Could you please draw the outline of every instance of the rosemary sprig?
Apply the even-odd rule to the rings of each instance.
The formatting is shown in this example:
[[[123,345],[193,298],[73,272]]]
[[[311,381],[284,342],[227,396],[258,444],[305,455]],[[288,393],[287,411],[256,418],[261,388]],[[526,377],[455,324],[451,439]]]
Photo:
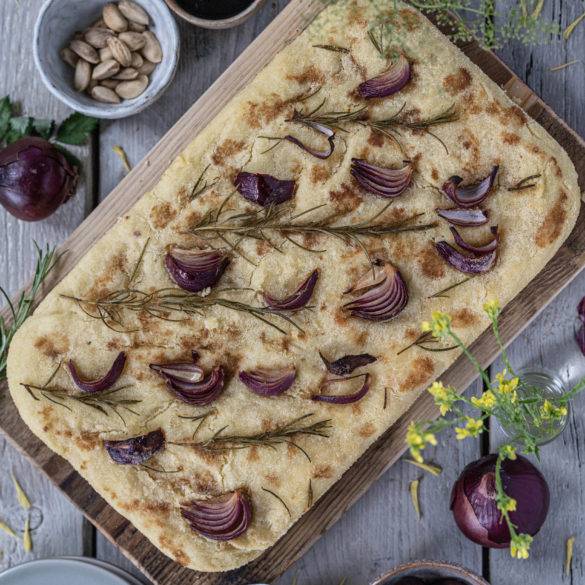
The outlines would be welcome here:
[[[306,419],[313,417],[315,413],[309,413],[283,424],[271,430],[251,435],[222,435],[227,427],[222,428],[206,441],[197,443],[171,443],[180,446],[196,446],[211,451],[222,451],[246,449],[254,447],[268,447],[276,450],[278,445],[287,444],[297,448],[311,461],[308,453],[293,440],[302,436],[317,436],[327,438],[329,437],[328,431],[332,428],[331,419],[327,419],[314,422],[310,422]]]
[[[307,508],[310,508],[313,504],[314,500],[314,496],[312,484],[312,480],[310,478],[309,481],[308,487],[307,502]]]
[[[33,281],[29,290],[22,293],[16,304],[12,303],[6,291],[0,285],[0,297],[4,297],[7,303],[12,318],[10,324],[0,314],[0,381],[6,378],[6,366],[9,346],[16,332],[31,313],[33,309],[35,300],[43,283],[58,261],[61,255],[47,245],[44,249],[40,247],[34,242],[35,249],[37,257],[35,271]]]
[[[447,347],[429,347],[428,343],[429,344],[437,343],[439,341],[434,338],[430,332],[425,332],[420,335],[417,339],[407,346],[398,352],[397,355],[400,355],[415,346],[416,346],[423,350],[431,352],[444,352],[453,350],[457,348],[455,345]]]
[[[217,409],[212,409],[206,413],[199,415],[192,416],[182,415],[178,415],[178,418],[191,421],[197,423],[195,429],[193,433],[193,439],[194,439],[201,427],[205,422],[208,417],[212,415],[217,414]]]
[[[535,180],[540,178],[542,174],[535,174],[524,178],[512,186],[507,189],[511,192],[525,190],[537,186]]]
[[[216,178],[212,181],[208,183],[207,180],[204,181],[205,174],[211,165],[208,164],[202,172],[192,189],[190,196],[190,200],[193,200],[214,186],[219,182],[219,178]]]
[[[333,52],[336,52],[345,54],[349,54],[350,50],[344,47],[335,45],[327,44],[317,44],[312,47],[317,48]]]
[[[284,500],[277,494],[271,490],[268,489],[264,487],[260,488],[267,493],[268,493],[278,500],[283,506],[286,510],[290,518],[291,517],[292,519],[292,514],[290,509]]]
[[[447,293],[459,286],[467,282],[473,278],[473,276],[465,278],[461,281],[447,287],[429,296],[428,298],[448,298]]]
[[[300,123],[312,128],[311,124],[319,124],[325,126],[333,131],[337,131],[348,132],[343,127],[344,124],[357,121],[361,119],[369,107],[365,105],[357,109],[338,112],[336,111],[323,111],[326,101],[325,97],[316,108],[308,112],[302,112],[295,109],[292,118],[286,121]]]

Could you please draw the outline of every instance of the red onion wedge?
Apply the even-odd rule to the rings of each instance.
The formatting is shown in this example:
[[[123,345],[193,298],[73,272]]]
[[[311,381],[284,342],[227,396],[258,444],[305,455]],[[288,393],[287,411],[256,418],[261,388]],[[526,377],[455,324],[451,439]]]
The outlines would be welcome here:
[[[293,384],[296,378],[296,371],[293,365],[289,367],[277,370],[261,369],[243,371],[238,374],[240,379],[253,393],[263,396],[277,396],[287,391]]]
[[[295,180],[282,180],[267,174],[263,174],[244,172],[240,172],[235,179],[234,183],[239,193],[247,200],[262,206],[281,204],[291,199],[295,193],[296,185]]]
[[[360,400],[369,392],[370,386],[370,374],[363,374],[364,380],[361,389],[352,394],[340,395],[326,395],[320,394],[312,396],[312,400],[316,401],[325,402],[331,404],[343,405],[353,403]],[[343,382],[353,378],[339,378],[341,379],[329,380],[323,384],[329,384]]]
[[[446,195],[456,204],[460,207],[467,208],[475,207],[485,200],[493,186],[499,169],[499,165],[495,165],[488,176],[478,183],[466,186],[459,186],[464,180],[458,176],[452,176],[444,183],[442,188]]]
[[[436,213],[451,224],[462,227],[475,227],[483,225],[488,222],[488,214],[486,211],[479,209],[473,209],[456,208],[452,209],[436,209]]]
[[[104,446],[113,461],[118,464],[125,465],[139,465],[144,463],[154,456],[160,450],[164,447],[165,441],[165,437],[163,431],[159,429],[144,435],[117,441],[105,441]]]
[[[409,163],[399,169],[393,169],[375,166],[363,160],[352,158],[351,173],[362,188],[369,192],[384,198],[391,198],[399,196],[408,188],[411,183],[413,172],[413,166]]]
[[[577,307],[577,317],[575,321],[574,331],[575,339],[580,349],[585,357],[585,297],[583,297],[579,303]]]
[[[215,498],[204,500],[194,500],[181,507],[181,514],[194,531],[207,538],[219,541],[228,541],[236,538],[246,532],[252,520],[252,506],[246,494],[240,489]]]
[[[434,244],[437,251],[446,262],[454,268],[459,271],[466,274],[482,274],[488,272],[494,266],[497,256],[497,250],[479,257],[470,257],[462,254],[445,241],[441,241]]]
[[[264,299],[268,307],[275,311],[296,311],[305,307],[312,297],[319,275],[319,270],[314,270],[304,282],[302,282],[293,294],[283,299],[278,299],[264,292]]]
[[[225,382],[225,373],[223,367],[217,366],[205,377],[202,369],[194,363],[158,364],[150,364],[150,368],[159,374],[166,382],[171,391],[182,401],[195,406],[204,406],[216,400],[224,390]],[[193,355],[195,361],[197,354]]]
[[[406,306],[408,302],[408,293],[406,284],[399,271],[389,263],[379,263],[374,265],[372,270],[362,277],[350,292],[356,292],[365,291],[358,297],[343,306],[352,316],[373,321],[387,321],[397,316]]]
[[[498,226],[493,226],[489,229],[495,238],[483,246],[477,246],[467,243],[461,236],[455,227],[451,226],[450,229],[454,237],[455,243],[462,249],[471,253],[475,256],[481,256],[495,252],[498,245]]]
[[[169,276],[179,287],[189,292],[196,293],[214,285],[219,281],[229,262],[227,254],[220,250],[208,250],[186,249],[175,247],[166,254],[165,263]]]
[[[335,375],[342,376],[351,374],[354,370],[368,365],[377,361],[377,358],[369,354],[347,355],[334,361],[328,361],[320,351],[319,354],[328,372]]]
[[[329,158],[333,153],[335,149],[334,136],[336,135],[331,135],[329,132],[325,133],[324,131],[318,130],[322,133],[328,136],[328,147],[321,150],[310,147],[307,146],[303,143],[297,138],[291,135],[284,136],[284,139],[299,147],[313,156],[322,160]]]
[[[407,59],[401,54],[383,74],[368,80],[358,86],[358,92],[360,96],[366,99],[387,97],[396,93],[405,87],[411,78],[411,68]]]
[[[113,363],[109,371],[101,378],[91,381],[85,379],[80,376],[74,363],[71,359],[68,363],[68,369],[75,384],[81,391],[88,393],[95,393],[104,391],[109,389],[116,383],[123,371],[126,361],[126,353],[120,352]]]

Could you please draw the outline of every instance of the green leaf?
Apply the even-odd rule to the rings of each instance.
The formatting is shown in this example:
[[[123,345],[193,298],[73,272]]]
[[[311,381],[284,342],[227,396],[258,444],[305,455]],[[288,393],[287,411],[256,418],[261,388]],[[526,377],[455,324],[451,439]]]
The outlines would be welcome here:
[[[53,132],[56,123],[52,120],[44,119],[33,119],[32,126],[35,134],[47,140],[49,139]]]
[[[6,96],[0,100],[0,141],[4,138],[9,128],[10,119],[12,118],[12,105],[8,96]]]
[[[5,136],[5,139],[8,144],[15,142],[23,137],[31,134],[33,126],[32,125],[32,118],[27,116],[23,116],[19,117],[10,118],[8,131]]]
[[[94,118],[88,117],[76,112],[63,121],[57,131],[56,140],[65,144],[76,145],[80,145],[84,144],[91,133],[97,128],[98,120]]]

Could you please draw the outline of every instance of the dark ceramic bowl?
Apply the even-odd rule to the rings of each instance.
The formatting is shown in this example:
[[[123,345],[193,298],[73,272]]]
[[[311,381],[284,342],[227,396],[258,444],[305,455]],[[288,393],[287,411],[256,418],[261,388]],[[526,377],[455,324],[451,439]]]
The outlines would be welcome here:
[[[251,5],[237,14],[228,18],[220,19],[206,19],[195,16],[181,7],[176,0],[164,0],[174,13],[186,21],[197,26],[210,29],[222,29],[231,28],[240,25],[251,16],[264,4],[266,0],[254,0]],[[220,2],[223,0],[216,0]]]
[[[430,583],[433,579],[446,578],[458,579],[467,585],[490,585],[483,578],[458,565],[436,561],[429,561],[421,560],[401,565],[384,574],[374,581],[371,585],[398,585],[400,579],[407,577],[416,577],[424,581]]]

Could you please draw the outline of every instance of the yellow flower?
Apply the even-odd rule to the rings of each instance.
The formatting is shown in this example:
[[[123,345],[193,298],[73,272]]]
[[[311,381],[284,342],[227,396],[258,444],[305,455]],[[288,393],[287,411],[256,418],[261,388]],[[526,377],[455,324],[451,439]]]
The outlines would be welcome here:
[[[561,418],[567,415],[568,411],[565,406],[555,407],[552,403],[547,400],[542,404],[540,413],[542,419],[547,420]]]
[[[502,372],[495,375],[498,382],[498,386],[497,391],[503,395],[509,395],[513,404],[517,401],[517,394],[516,390],[519,384],[519,378],[517,377],[507,379],[507,369]]]
[[[517,459],[516,450],[512,445],[508,444],[503,446],[500,449],[500,453],[503,457],[507,459],[513,460]]]
[[[484,429],[483,421],[480,419],[473,419],[471,416],[466,418],[467,421],[465,427],[455,427],[456,437],[458,440],[462,440],[468,437],[475,437],[479,436]]]
[[[460,399],[453,387],[446,387],[440,382],[435,382],[428,388],[428,392],[435,398],[435,404],[439,406],[440,408],[441,415],[444,416],[451,410],[453,405]]]
[[[471,402],[475,407],[485,411],[491,411],[495,407],[496,403],[496,398],[494,394],[491,390],[486,390],[481,397],[472,397]]]
[[[530,535],[526,534],[520,534],[513,537],[510,547],[511,556],[514,558],[523,559],[529,558],[529,552],[531,543],[533,539]]]
[[[422,463],[423,459],[421,452],[427,445],[427,444],[435,446],[438,444],[434,434],[420,429],[416,423],[411,423],[408,428],[406,439],[406,441],[410,449],[410,453],[415,461]]]
[[[432,319],[430,322],[426,321],[421,324],[421,330],[424,332],[431,332],[435,338],[442,338],[447,336],[450,330],[451,324],[451,317],[446,313],[438,311],[434,311],[432,314]]]
[[[484,310],[490,319],[495,320],[499,315],[501,311],[501,307],[498,300],[492,300],[487,302],[483,305]]]
[[[504,500],[500,501],[498,506],[501,511],[504,512],[512,512],[516,511],[517,507],[517,503],[515,499],[508,497],[507,496]]]

